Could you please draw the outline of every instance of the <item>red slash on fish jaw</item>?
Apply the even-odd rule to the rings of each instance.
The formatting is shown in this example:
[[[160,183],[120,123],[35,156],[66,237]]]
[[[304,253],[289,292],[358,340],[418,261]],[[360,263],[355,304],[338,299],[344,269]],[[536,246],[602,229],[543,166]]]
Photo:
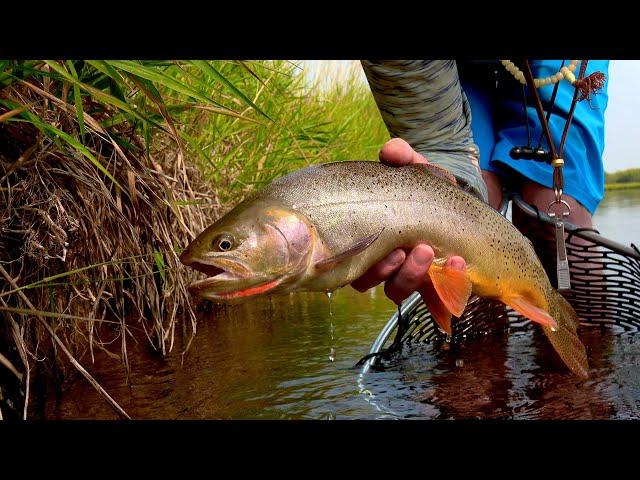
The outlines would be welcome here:
[[[241,290],[230,292],[225,292],[217,293],[216,297],[223,299],[228,299],[244,297],[255,295],[267,292],[275,287],[280,283],[281,279],[277,279],[266,283]]]

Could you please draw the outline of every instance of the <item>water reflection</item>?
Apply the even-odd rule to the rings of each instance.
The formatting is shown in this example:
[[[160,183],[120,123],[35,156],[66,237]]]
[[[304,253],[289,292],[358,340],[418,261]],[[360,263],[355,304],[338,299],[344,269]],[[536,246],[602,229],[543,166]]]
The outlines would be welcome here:
[[[414,346],[407,351],[404,358],[387,367],[386,378],[376,378],[380,373],[373,374],[368,385],[377,394],[378,402],[398,417],[444,419],[602,419],[639,417],[638,400],[640,393],[640,383],[637,371],[639,350],[634,335],[621,335],[597,329],[588,329],[581,336],[589,352],[591,367],[591,378],[584,381],[568,373],[542,334],[533,329],[502,335],[491,335],[461,348],[448,351],[430,346]]]
[[[598,208],[594,217],[594,227],[599,230],[601,234],[626,245],[633,243],[640,248],[640,204],[640,189],[631,189],[627,190],[606,191],[605,198]]]

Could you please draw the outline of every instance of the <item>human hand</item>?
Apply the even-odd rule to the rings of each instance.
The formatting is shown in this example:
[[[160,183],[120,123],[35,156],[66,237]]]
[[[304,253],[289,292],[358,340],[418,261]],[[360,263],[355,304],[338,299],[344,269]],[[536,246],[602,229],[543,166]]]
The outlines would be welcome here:
[[[446,314],[447,310],[440,300],[429,278],[428,271],[434,258],[433,248],[426,244],[420,244],[410,249],[399,248],[393,251],[382,260],[373,266],[359,278],[351,283],[352,287],[359,291],[363,292],[385,281],[385,294],[398,305],[415,291],[419,291],[433,316]],[[388,141],[381,149],[379,156],[381,162],[391,166],[401,166],[413,163],[428,163],[427,159],[416,151],[405,141],[399,138],[395,138]],[[463,270],[467,267],[463,257],[453,256],[447,260],[446,266],[454,269]]]

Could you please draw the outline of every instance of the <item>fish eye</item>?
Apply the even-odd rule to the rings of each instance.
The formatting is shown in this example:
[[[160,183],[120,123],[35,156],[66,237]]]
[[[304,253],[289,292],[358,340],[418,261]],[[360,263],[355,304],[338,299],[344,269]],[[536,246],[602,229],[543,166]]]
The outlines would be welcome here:
[[[234,240],[233,236],[227,233],[223,233],[215,238],[213,242],[213,246],[215,250],[222,251],[227,251],[231,250],[234,246]]]

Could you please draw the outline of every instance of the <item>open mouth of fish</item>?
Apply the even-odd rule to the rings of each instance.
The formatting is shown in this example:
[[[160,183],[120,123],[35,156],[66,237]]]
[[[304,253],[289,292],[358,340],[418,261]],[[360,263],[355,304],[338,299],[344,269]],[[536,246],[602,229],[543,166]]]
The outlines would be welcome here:
[[[254,276],[250,269],[238,261],[222,258],[218,258],[207,263],[195,262],[189,266],[207,275],[207,278],[196,281],[189,285],[190,292],[204,298],[212,300],[231,300],[237,298],[242,298],[263,293],[274,288],[280,283],[280,279],[262,281]]]

